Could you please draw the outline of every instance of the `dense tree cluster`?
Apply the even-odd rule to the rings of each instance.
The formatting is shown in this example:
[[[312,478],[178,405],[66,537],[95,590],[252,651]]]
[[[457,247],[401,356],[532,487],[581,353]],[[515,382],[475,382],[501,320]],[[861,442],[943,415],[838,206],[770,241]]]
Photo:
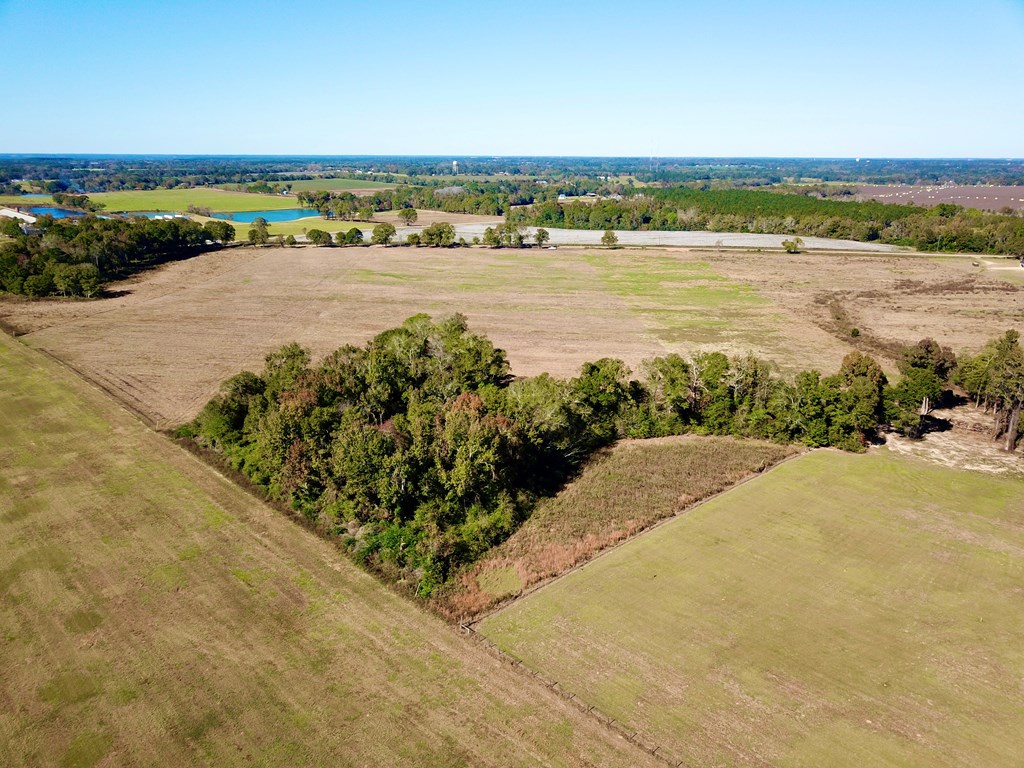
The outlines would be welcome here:
[[[993,440],[1003,440],[1003,447],[1009,451],[1015,450],[1024,430],[1024,426],[1021,422],[1021,411],[1024,406],[1024,351],[1021,347],[1018,331],[1009,330],[1001,337],[992,341],[975,356],[962,356],[952,379],[979,405],[991,410],[994,416]]]
[[[73,219],[55,219],[43,215],[28,235],[20,230],[4,230],[13,239],[0,245],[0,291],[33,296],[57,295],[90,297],[96,295],[106,280],[122,277],[165,260],[191,255],[234,238],[234,229],[224,221],[201,225],[188,219],[152,220],[139,217],[131,219],[107,219],[90,216]]]
[[[907,350],[901,363],[902,379],[893,387],[876,361],[858,352],[850,353],[834,376],[808,370],[791,379],[755,356],[732,358],[714,351],[687,358],[674,354],[648,361],[636,377],[620,360],[604,359],[585,364],[576,379],[512,378],[504,353],[470,330],[459,314],[436,323],[420,314],[360,347],[345,346],[314,365],[307,351],[293,343],[268,356],[261,374],[245,372],[230,379],[183,434],[223,453],[235,468],[345,542],[360,559],[425,596],[444,584],[454,572],[509,535],[529,513],[537,497],[556,491],[595,450],[621,437],[645,438],[690,432],[751,437],[860,451],[888,424],[907,434],[920,434],[921,405],[939,400],[954,361],[950,352],[927,339]]]
[[[995,214],[943,203],[928,209],[912,205],[891,205],[873,201],[857,202],[754,190],[701,190],[674,188],[648,191],[621,200],[601,199],[591,203],[547,201],[512,210],[509,219],[520,224],[574,229],[673,230],[741,232],[812,236],[882,242],[916,247],[924,251],[1024,254],[1024,217]]]

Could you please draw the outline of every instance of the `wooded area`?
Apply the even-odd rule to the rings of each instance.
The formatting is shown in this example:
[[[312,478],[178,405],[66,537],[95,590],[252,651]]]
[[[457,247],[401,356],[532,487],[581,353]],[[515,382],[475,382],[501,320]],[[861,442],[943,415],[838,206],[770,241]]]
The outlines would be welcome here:
[[[906,349],[900,362],[901,380],[891,385],[877,362],[859,352],[851,352],[834,376],[807,370],[788,380],[769,363],[752,356],[732,358],[715,351],[686,359],[674,354],[648,361],[637,378],[621,361],[606,358],[583,366],[578,376],[566,382],[546,375],[513,379],[504,353],[484,337],[471,332],[460,314],[436,323],[422,314],[358,347],[345,346],[314,365],[307,351],[293,343],[270,355],[261,374],[243,372],[225,382],[220,393],[180,435],[222,452],[229,462],[275,498],[286,501],[326,533],[339,536],[361,562],[424,597],[435,592],[459,570],[508,537],[527,518],[537,498],[555,493],[597,449],[623,437],[642,438],[688,433],[742,436],[860,451],[884,428],[919,437],[928,407],[941,401],[956,359],[950,351],[927,339]],[[1008,429],[1019,429],[1012,402],[1019,412],[1024,373],[1016,336],[997,343],[987,375],[996,377],[991,401]],[[1016,395],[1006,395],[1009,379],[1016,381]],[[975,371],[972,357],[962,371]]]

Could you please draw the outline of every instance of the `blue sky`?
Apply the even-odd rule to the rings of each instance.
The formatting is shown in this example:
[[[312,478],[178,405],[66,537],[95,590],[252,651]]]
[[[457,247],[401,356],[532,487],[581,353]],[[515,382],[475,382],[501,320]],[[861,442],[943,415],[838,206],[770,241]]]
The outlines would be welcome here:
[[[0,0],[0,28],[5,72],[0,129],[0,152],[595,155],[721,156],[1024,157],[1024,0],[921,1],[827,0],[628,2],[557,0],[502,3],[460,2],[213,2]]]

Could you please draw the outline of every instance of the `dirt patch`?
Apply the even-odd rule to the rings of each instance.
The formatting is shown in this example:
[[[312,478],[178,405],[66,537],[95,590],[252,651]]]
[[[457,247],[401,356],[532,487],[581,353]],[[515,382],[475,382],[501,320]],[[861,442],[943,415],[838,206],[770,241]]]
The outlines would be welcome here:
[[[889,449],[900,454],[913,456],[942,466],[998,474],[1013,474],[1024,475],[1024,457],[1020,452],[1008,453],[1000,448],[1000,443],[991,439],[993,423],[992,415],[973,405],[968,405],[950,409],[937,409],[930,415],[935,419],[949,423],[947,430],[927,433],[920,440],[912,440],[894,434],[887,436],[886,444]]]

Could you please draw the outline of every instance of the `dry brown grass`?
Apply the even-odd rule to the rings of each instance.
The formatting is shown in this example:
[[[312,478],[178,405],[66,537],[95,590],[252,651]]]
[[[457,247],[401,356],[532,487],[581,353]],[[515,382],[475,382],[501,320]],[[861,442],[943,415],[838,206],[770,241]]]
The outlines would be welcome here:
[[[97,302],[0,300],[0,324],[17,330],[29,344],[49,351],[161,426],[177,425],[193,417],[226,378],[244,368],[259,369],[265,354],[294,339],[320,357],[347,343],[357,344],[421,311],[437,316],[463,311],[473,327],[507,351],[515,374],[573,376],[584,361],[616,356],[634,368],[651,355],[717,350],[735,354],[757,353],[790,372],[814,366],[831,373],[851,349],[860,348],[881,355],[929,335],[956,350],[975,349],[1006,328],[1024,329],[1024,286],[1009,281],[1023,271],[971,266],[971,259],[897,255],[787,254],[659,248],[597,251],[583,247],[554,250],[367,248],[231,249],[171,264],[111,287],[120,295]],[[841,300],[849,324],[862,330],[862,342],[837,332],[828,305],[816,302],[823,293]]]
[[[575,481],[556,497],[541,502],[528,521],[509,539],[462,576],[456,588],[439,601],[439,609],[451,618],[466,619],[547,579],[565,573],[605,549],[798,452],[796,447],[735,438],[687,436],[622,442],[594,458]]]
[[[466,224],[483,224],[489,226],[502,223],[504,219],[500,216],[492,216],[468,214],[418,209],[417,211],[418,217],[413,226],[417,227],[426,226],[434,223],[445,222],[455,225]],[[374,221],[391,223],[396,226],[405,226],[399,217],[397,211],[386,211],[374,213]]]

